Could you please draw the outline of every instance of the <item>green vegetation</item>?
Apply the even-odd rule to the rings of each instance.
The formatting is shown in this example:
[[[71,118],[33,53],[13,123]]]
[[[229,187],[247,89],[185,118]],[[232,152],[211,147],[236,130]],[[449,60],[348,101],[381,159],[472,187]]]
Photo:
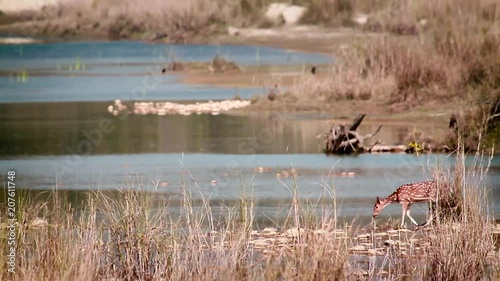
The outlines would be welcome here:
[[[81,61],[80,57],[77,57],[74,63],[65,65],[57,64],[56,65],[56,69],[59,70],[66,70],[70,72],[75,72],[82,71],[86,70],[87,66],[84,62]]]
[[[16,77],[17,77],[16,81],[19,83],[25,83],[29,81],[29,74],[27,70],[21,70],[17,72]]]

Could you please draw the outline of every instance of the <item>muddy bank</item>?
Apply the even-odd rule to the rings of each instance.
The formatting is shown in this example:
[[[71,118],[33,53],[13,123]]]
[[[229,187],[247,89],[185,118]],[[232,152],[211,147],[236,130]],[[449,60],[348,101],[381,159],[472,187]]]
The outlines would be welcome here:
[[[175,74],[181,74],[180,82],[188,84],[200,84],[218,87],[228,87],[232,88],[236,87],[245,88],[249,88],[262,87],[264,92],[269,88],[273,88],[276,84],[285,89],[291,87],[301,76],[308,72],[313,67],[321,69],[317,75],[318,79],[326,78],[328,65],[319,66],[310,64],[308,65],[302,65],[282,66],[278,65],[268,66],[251,66],[241,67],[242,71],[237,73],[224,73],[214,74],[206,70],[188,70],[177,72]]]
[[[335,65],[328,64],[320,65],[311,64],[295,65],[247,66],[238,66],[239,71],[225,71],[215,72],[210,69],[209,65],[186,62],[183,67],[175,71],[171,70],[165,73],[174,73],[180,77],[178,81],[185,84],[204,85],[226,88],[260,88],[260,92],[252,98],[251,105],[238,110],[235,114],[243,114],[281,112],[285,114],[306,114],[325,115],[334,118],[343,119],[363,111],[378,120],[402,120],[410,125],[416,122],[425,122],[431,120],[436,120],[445,123],[456,110],[462,106],[459,101],[449,101],[445,104],[431,100],[412,100],[405,103],[391,103],[385,100],[385,96],[376,96],[366,99],[355,95],[338,98],[312,95],[308,92],[310,87],[325,85],[332,82],[331,78],[335,76],[334,69]],[[269,97],[272,92],[273,98]]]

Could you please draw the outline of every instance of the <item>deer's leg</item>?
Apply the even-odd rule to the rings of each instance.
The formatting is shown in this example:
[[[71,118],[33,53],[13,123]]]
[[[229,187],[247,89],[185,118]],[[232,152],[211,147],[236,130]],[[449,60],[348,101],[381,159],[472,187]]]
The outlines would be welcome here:
[[[432,223],[433,218],[434,214],[434,202],[431,200],[429,200],[428,203],[428,218],[425,224],[421,225],[424,226],[426,226]]]
[[[410,215],[410,206],[412,205],[408,204],[407,206],[406,215],[409,217],[413,224],[418,225],[418,224]]]
[[[408,203],[404,202],[400,203],[402,204],[402,216],[401,223],[400,227],[403,227],[404,225],[404,223],[405,217],[407,213]]]

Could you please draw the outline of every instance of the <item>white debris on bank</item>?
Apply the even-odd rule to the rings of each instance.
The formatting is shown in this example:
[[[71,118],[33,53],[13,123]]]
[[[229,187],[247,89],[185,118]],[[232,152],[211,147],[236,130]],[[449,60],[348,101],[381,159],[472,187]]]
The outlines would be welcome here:
[[[15,37],[7,37],[5,38],[0,38],[0,44],[10,44],[14,45],[27,44],[36,43],[41,41],[33,38]]]
[[[132,110],[120,100],[115,100],[113,104],[108,107],[108,111],[115,116],[122,113],[145,115],[149,114],[154,115],[181,114],[179,115],[204,114],[218,115],[222,112],[228,111],[232,109],[238,109],[250,105],[251,101],[239,100],[211,101],[203,103],[197,102],[194,104],[182,104],[170,102],[134,102]]]
[[[300,6],[295,5],[291,5],[287,3],[271,3],[266,11],[265,16],[268,20],[274,23],[278,23],[281,21],[288,25],[294,25],[298,23],[307,10],[307,8]]]
[[[61,0],[0,0],[0,10],[4,12],[17,12],[27,10],[41,10],[45,6],[56,6],[60,4]]]

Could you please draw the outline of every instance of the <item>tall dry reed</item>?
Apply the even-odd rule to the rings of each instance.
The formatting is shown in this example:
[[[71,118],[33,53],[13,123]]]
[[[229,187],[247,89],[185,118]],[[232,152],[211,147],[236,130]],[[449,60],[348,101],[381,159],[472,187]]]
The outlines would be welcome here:
[[[446,175],[442,184],[451,189],[452,194],[442,194],[434,214],[437,218],[434,226],[428,233],[428,243],[426,251],[423,275],[427,280],[478,280],[489,276],[488,269],[494,266],[487,258],[494,248],[492,232],[493,226],[491,212],[489,206],[486,174],[489,168],[492,155],[485,157],[481,153],[476,154],[470,165],[466,166],[466,159],[462,144],[456,155],[455,169]]]
[[[223,277],[232,280],[265,280],[272,277],[301,280],[345,280],[347,264],[347,246],[345,234],[334,233],[335,223],[331,218],[322,217],[320,227],[305,230],[304,226],[319,225],[311,221],[296,195],[290,205],[295,226],[287,232],[284,224],[279,231],[283,233],[262,239],[272,241],[269,248],[257,250],[253,231],[255,211],[255,203],[249,186],[243,186],[238,204],[231,206],[221,206],[220,215],[216,216],[208,199],[203,197],[200,205],[195,206],[192,194],[199,192],[199,187],[185,184],[182,188],[183,196],[176,203],[155,192],[142,191],[136,188],[113,193],[96,191],[88,193],[86,198],[78,208],[68,203],[67,193],[53,190],[45,203],[38,203],[26,194],[24,203],[20,204],[19,215],[25,219],[20,220],[18,231],[17,272],[10,276],[5,267],[1,267],[1,279],[24,280],[208,280],[219,280]],[[46,220],[46,224],[34,226],[33,221],[41,217]],[[175,213],[176,208],[168,205],[174,203],[179,206]]]

